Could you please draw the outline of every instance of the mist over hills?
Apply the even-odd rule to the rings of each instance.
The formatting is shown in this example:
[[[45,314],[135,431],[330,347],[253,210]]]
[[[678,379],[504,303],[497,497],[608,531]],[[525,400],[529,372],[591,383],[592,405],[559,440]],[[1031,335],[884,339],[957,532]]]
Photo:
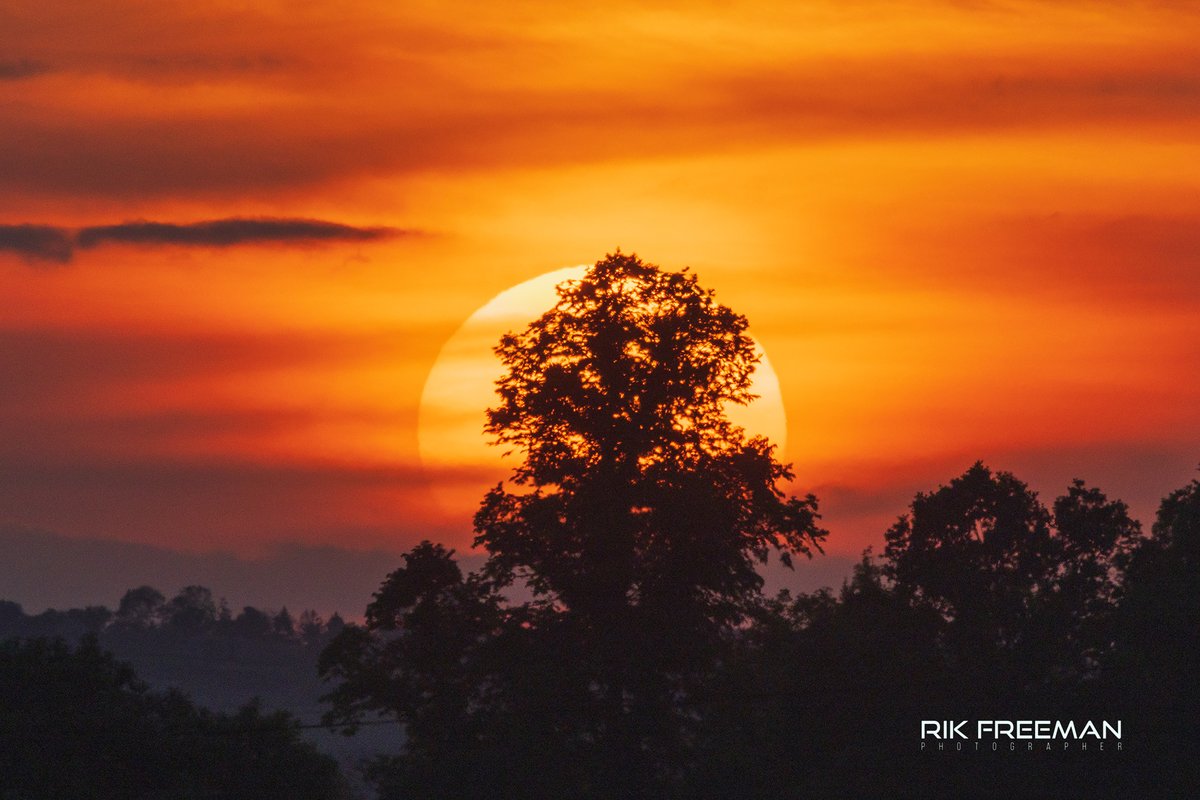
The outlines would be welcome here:
[[[48,608],[67,609],[99,604],[113,606],[127,589],[148,584],[169,594],[186,585],[205,585],[236,610],[246,605],[264,608],[314,609],[326,614],[337,612],[350,619],[359,617],[385,576],[400,564],[401,553],[381,550],[357,551],[329,546],[317,547],[295,544],[281,544],[261,558],[246,558],[228,552],[186,553],[149,545],[92,539],[79,539],[48,531],[0,525],[0,548],[6,556],[0,562],[0,599],[20,603],[27,613],[38,613]],[[763,569],[767,592],[786,587],[796,591],[811,591],[825,586],[838,587],[851,570],[856,558],[820,554],[812,560],[798,559],[792,572],[773,561]],[[462,554],[459,561],[470,571],[484,561],[479,555]]]
[[[361,615],[374,589],[400,558],[396,553],[286,544],[280,545],[261,558],[245,558],[229,552],[187,553],[149,545],[93,539],[78,539],[52,532],[0,525],[0,546],[7,556],[0,564],[0,598],[21,603],[27,612],[115,603],[128,588],[149,584],[169,593],[185,585],[206,585],[236,609],[246,605],[273,608],[313,608],[328,614],[336,610],[347,616]]]

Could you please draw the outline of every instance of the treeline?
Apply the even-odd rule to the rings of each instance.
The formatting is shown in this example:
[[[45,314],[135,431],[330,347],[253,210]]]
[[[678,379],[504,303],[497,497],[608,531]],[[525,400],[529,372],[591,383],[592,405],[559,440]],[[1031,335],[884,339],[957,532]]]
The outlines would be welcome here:
[[[268,610],[247,606],[235,615],[223,599],[217,599],[207,587],[191,585],[169,598],[149,585],[127,590],[115,610],[102,606],[27,614],[13,601],[0,601],[0,638],[60,638],[71,644],[93,635],[101,647],[130,664],[150,686],[160,689],[183,687],[200,706],[231,712],[256,697],[268,708],[286,709],[310,720],[320,714],[319,698],[325,690],[316,675],[316,660],[323,647],[346,625],[336,612],[327,619],[309,609],[295,616],[286,609]]]
[[[1149,532],[1130,516],[1127,506],[1078,481],[1047,506],[1018,478],[977,464],[951,483],[916,497],[908,510],[886,533],[883,553],[868,553],[842,588],[769,601],[740,635],[714,689],[696,778],[703,789],[688,796],[986,798],[1047,797],[1195,797],[1200,790],[1200,518],[1200,482],[1195,481],[1165,497]],[[1012,741],[1006,736],[976,738],[977,720],[1121,721],[1122,739],[1071,741]],[[964,740],[921,739],[921,720],[968,720]]]
[[[691,272],[672,273],[617,252],[559,288],[560,301],[524,331],[504,336],[496,351],[505,369],[485,430],[522,459],[509,482],[491,488],[475,513],[475,544],[488,560],[467,575],[447,548],[423,541],[384,581],[359,626],[247,609],[235,616],[198,586],[169,599],[145,587],[128,592],[116,611],[88,609],[29,618],[11,605],[3,614],[18,635],[89,632],[159,682],[187,687],[199,698],[232,686],[240,697],[296,690],[286,709],[328,692],[328,723],[353,732],[367,722],[388,721],[386,750],[365,772],[383,800],[573,800],[779,798],[1188,798],[1200,795],[1200,481],[1166,496],[1149,532],[1131,517],[1126,505],[1079,481],[1047,505],[1016,476],[977,465],[933,492],[919,494],[840,590],[765,597],[759,566],[774,554],[783,561],[817,555],[826,539],[815,496],[790,497],[781,489],[793,475],[768,442],[729,423],[726,406],[748,402],[756,356],[745,318],[718,304]],[[1003,735],[922,748],[922,720],[1049,720],[1121,724],[1122,740],[1010,743]],[[57,714],[90,732],[89,706],[68,677],[46,700],[4,720],[8,731],[46,724],[68,748],[78,732],[54,722]],[[66,645],[14,643],[9,694],[27,691]],[[136,770],[137,753],[83,736],[83,747]],[[184,761],[176,767],[182,785],[207,786]],[[82,660],[112,675],[85,639]],[[123,696],[148,696],[117,675]],[[85,796],[26,791],[13,796]],[[167,717],[149,700],[152,721]],[[260,797],[289,796],[265,787]]]
[[[238,636],[243,638],[292,640],[316,647],[345,626],[341,616],[336,612],[327,620],[313,610],[305,610],[296,618],[284,607],[277,611],[246,606],[235,616],[224,598],[217,600],[210,589],[197,585],[184,586],[170,601],[157,589],[147,586],[131,589],[123,595],[115,611],[104,606],[91,606],[63,611],[51,609],[35,615],[27,615],[18,603],[0,599],[0,636],[48,636],[76,640],[85,635],[128,632],[181,636]]]
[[[463,575],[449,550],[426,543],[414,549],[380,589],[362,627],[350,625],[327,649],[320,667],[339,682],[330,719],[350,725],[366,713],[392,716],[406,723],[410,739],[403,750],[376,761],[369,773],[385,798],[728,798],[887,797],[892,798],[1195,797],[1200,790],[1200,481],[1165,497],[1150,532],[1129,516],[1127,505],[1077,481],[1048,507],[1017,477],[976,465],[948,484],[918,497],[886,533],[883,553],[867,554],[840,590],[765,598],[751,591],[739,598],[740,623],[720,630],[690,624],[677,596],[661,616],[636,597],[599,625],[559,599],[514,605],[495,594],[487,572]],[[1054,742],[974,742],[976,720],[1121,721],[1123,740]],[[921,720],[970,720],[963,748],[922,737]],[[686,520],[671,534],[686,539]]]

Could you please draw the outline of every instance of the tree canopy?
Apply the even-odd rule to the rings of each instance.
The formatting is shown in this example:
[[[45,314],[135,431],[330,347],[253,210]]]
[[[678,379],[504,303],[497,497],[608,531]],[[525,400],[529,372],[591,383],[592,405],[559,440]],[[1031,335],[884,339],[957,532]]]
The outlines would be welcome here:
[[[786,498],[778,485],[792,477],[788,468],[774,459],[772,444],[760,437],[750,437],[727,418],[729,405],[752,402],[751,378],[758,360],[743,317],[717,302],[690,272],[669,272],[620,252],[597,262],[582,279],[560,286],[558,303],[521,332],[505,335],[495,350],[507,371],[498,383],[499,405],[488,411],[486,431],[521,457],[510,489],[500,484],[487,495],[475,520],[478,544],[489,552],[488,574],[503,586],[519,576],[540,596],[584,613],[610,613],[633,604],[668,603],[674,608],[703,606],[706,614],[736,615],[738,603],[762,585],[754,563],[765,561],[773,548],[785,560],[818,549],[825,532],[816,526],[816,498]]]

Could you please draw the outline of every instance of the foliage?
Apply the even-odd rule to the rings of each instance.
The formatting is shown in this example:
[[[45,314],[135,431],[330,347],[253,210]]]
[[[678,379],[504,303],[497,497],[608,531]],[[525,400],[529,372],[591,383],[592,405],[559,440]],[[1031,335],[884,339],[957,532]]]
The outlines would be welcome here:
[[[1140,537],[1140,528],[1121,501],[1109,501],[1103,493],[1077,480],[1049,511],[1028,487],[1009,472],[994,473],[978,462],[959,477],[934,492],[916,495],[909,512],[888,529],[882,570],[909,605],[936,613],[944,621],[942,638],[960,669],[977,671],[975,678],[993,686],[1025,681],[1050,682],[1089,673],[1108,644],[1103,629],[1114,608],[1131,554]]]
[[[726,417],[729,404],[750,402],[750,381],[757,360],[744,318],[721,305],[688,272],[670,273],[619,252],[595,264],[583,278],[559,288],[560,302],[522,332],[505,336],[496,350],[507,371],[497,385],[501,403],[489,411],[486,430],[523,457],[514,474],[515,492],[499,485],[487,495],[476,518],[477,543],[491,554],[486,573],[502,586],[522,577],[537,595],[581,613],[610,614],[632,605],[668,604],[676,615],[693,612],[725,622],[736,619],[743,601],[762,586],[755,565],[776,548],[785,560],[795,553],[811,554],[825,534],[816,525],[816,499],[785,498],[776,484],[792,477],[787,467],[773,460],[773,446],[761,437],[749,438]]]

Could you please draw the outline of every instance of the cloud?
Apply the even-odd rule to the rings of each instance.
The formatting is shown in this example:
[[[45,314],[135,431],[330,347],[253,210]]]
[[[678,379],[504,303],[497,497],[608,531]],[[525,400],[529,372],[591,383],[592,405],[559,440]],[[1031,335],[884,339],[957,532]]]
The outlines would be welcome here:
[[[0,225],[0,250],[16,253],[30,263],[41,262],[68,263],[72,258],[76,248],[91,248],[103,245],[230,247],[251,244],[300,245],[339,242],[371,242],[413,233],[408,231],[390,227],[359,227],[317,219],[264,217],[260,218],[229,218],[188,223],[171,223],[147,221],[134,221],[111,225],[85,227],[76,231],[54,226],[29,224]]]
[[[70,232],[62,228],[43,225],[21,224],[23,225],[0,225],[0,251],[14,252],[30,263],[43,262],[67,263],[72,257],[72,242]]]
[[[401,234],[397,229],[384,227],[358,227],[320,220],[295,218],[228,218],[186,224],[138,221],[105,226],[86,227],[79,231],[76,240],[79,247],[88,248],[107,243],[146,245],[172,245],[224,247],[246,244],[275,243],[290,243],[295,244],[334,241],[362,242],[379,240]]]
[[[27,59],[0,61],[0,80],[19,80],[37,76],[52,70],[48,64]]]

